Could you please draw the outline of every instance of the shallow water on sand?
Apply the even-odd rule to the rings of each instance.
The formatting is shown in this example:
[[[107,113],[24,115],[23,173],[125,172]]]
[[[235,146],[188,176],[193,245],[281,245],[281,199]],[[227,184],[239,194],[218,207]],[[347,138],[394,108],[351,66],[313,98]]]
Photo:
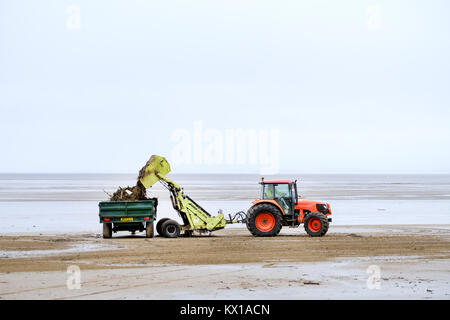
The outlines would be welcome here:
[[[339,225],[410,224],[450,224],[450,175],[300,175],[280,175],[276,178],[290,178],[299,180],[299,193],[305,198],[329,202],[333,211],[333,224]],[[30,232],[35,233],[76,232],[100,232],[100,226],[98,222],[98,202],[109,199],[106,193],[112,193],[120,186],[135,185],[136,176],[127,174],[0,174],[0,218],[3,222],[0,226],[0,234]],[[174,174],[169,177],[182,186],[187,194],[213,215],[221,208],[226,215],[242,210],[246,211],[251,205],[251,201],[259,196],[259,175],[178,175]],[[159,197],[158,218],[170,217],[182,222],[171,206],[167,191],[159,183],[150,189],[147,194]]]

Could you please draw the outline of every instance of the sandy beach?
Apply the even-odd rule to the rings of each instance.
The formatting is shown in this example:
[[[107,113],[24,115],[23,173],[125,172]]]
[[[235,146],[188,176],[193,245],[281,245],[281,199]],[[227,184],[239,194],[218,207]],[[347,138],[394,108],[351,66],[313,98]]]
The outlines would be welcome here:
[[[275,238],[257,238],[250,236],[244,227],[220,231],[210,236],[199,236],[190,238],[168,239],[158,237],[147,239],[138,234],[134,236],[118,236],[109,240],[102,239],[99,234],[84,234],[9,236],[0,237],[0,298],[6,299],[234,299],[449,299],[450,295],[450,226],[432,226],[397,225],[393,226],[337,226],[324,238],[310,238],[300,229],[283,229],[281,235]],[[81,272],[81,288],[69,290],[66,283],[68,278],[67,267],[77,265]],[[372,288],[367,284],[373,267],[379,268],[379,288]]]

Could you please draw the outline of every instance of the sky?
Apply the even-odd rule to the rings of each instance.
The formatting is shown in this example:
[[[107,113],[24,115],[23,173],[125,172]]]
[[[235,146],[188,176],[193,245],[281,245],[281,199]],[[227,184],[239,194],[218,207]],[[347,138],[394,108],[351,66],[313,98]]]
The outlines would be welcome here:
[[[450,173],[450,25],[448,1],[368,1],[362,0],[322,1],[177,0],[159,1],[130,0],[124,1],[0,0],[0,173],[136,173],[152,154],[166,156],[175,173]]]

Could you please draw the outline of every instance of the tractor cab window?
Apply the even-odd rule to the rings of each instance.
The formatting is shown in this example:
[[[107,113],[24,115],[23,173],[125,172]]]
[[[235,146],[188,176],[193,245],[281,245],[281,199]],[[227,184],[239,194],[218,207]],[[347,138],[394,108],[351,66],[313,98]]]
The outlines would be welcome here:
[[[291,198],[291,189],[289,184],[263,184],[263,199],[274,199],[287,198]]]
[[[275,184],[274,187],[274,198],[284,210],[284,213],[288,215],[293,214],[292,197],[291,189],[290,184],[284,183],[282,184]]]
[[[274,199],[274,197],[273,184],[263,184],[263,199]]]
[[[290,189],[289,184],[278,184],[274,185],[275,198],[291,198]]]

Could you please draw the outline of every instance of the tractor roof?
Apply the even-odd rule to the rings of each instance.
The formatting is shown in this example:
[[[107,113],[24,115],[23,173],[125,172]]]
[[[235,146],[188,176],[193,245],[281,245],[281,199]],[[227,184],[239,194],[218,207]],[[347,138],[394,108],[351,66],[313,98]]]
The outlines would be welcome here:
[[[277,180],[264,180],[263,183],[266,184],[280,184],[291,183],[294,181],[287,179],[281,179]]]

